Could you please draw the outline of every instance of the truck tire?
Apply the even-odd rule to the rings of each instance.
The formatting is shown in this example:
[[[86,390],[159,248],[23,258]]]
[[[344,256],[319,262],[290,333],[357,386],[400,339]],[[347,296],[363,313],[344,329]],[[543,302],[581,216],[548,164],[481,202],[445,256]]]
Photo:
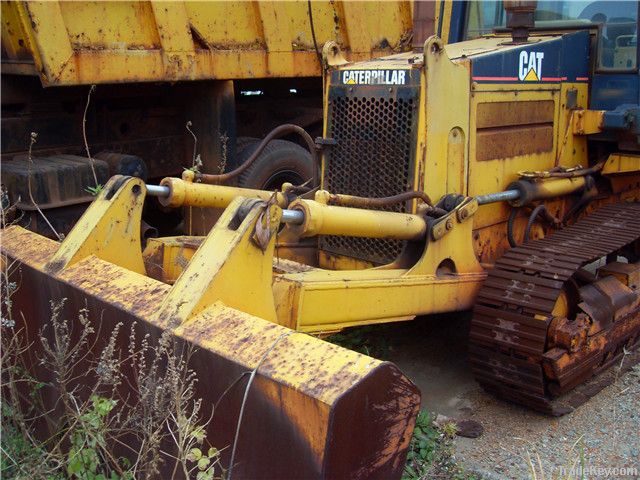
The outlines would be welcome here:
[[[236,142],[236,155],[238,159],[239,159],[246,147],[255,143],[255,142],[259,142],[259,139],[255,137],[237,137]],[[238,164],[242,163],[239,160]]]
[[[269,190],[279,189],[283,183],[287,182],[297,185],[301,185],[313,177],[313,161],[309,152],[300,146],[292,142],[284,140],[273,140],[268,144],[260,155],[248,169],[239,176],[239,187]],[[261,140],[257,140],[243,147],[238,156],[238,165],[244,163],[256,150]]]

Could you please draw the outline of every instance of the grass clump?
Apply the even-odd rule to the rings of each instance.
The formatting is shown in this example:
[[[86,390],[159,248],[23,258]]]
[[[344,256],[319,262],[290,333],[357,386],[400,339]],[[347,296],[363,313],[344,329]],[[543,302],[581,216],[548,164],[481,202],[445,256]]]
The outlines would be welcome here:
[[[329,342],[354,351],[379,359],[384,360],[388,359],[392,350],[387,333],[389,329],[389,325],[371,325],[346,329],[340,332],[328,336],[325,340]]]
[[[414,431],[411,441],[403,474],[402,480],[418,480],[434,478],[452,480],[475,480],[477,477],[464,471],[456,462],[454,441],[457,431],[456,423],[448,422],[436,426],[432,415],[427,411],[423,410],[418,414]]]

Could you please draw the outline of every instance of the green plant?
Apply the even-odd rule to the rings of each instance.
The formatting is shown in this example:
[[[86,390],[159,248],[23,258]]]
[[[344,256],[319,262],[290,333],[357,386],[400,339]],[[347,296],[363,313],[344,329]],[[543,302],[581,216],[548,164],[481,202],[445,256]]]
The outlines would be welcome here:
[[[38,465],[41,472],[49,472],[46,476],[47,480],[61,480],[66,478],[53,462],[47,462],[47,452],[40,446],[24,436],[16,423],[13,409],[4,401],[1,408],[2,412],[1,420],[2,424],[2,430],[0,454],[0,475],[4,478],[10,478],[18,480],[27,480],[33,478],[29,469],[23,467]]]
[[[192,448],[187,456],[187,460],[196,464],[191,470],[190,473],[197,469],[196,480],[213,480],[216,471],[216,467],[219,466],[220,458],[220,451],[213,447],[209,448],[205,455],[200,448],[196,447]]]
[[[403,479],[419,479],[427,472],[433,461],[435,452],[438,446],[439,431],[434,426],[429,412],[423,410],[419,412],[411,441],[404,472]]]
[[[95,184],[97,185],[93,187],[91,186],[85,188],[85,191],[89,193],[94,196],[98,195],[103,191],[104,187],[104,186],[100,184]]]
[[[188,367],[191,353],[188,347],[177,346],[169,332],[165,332],[157,342],[151,343],[148,336],[135,337],[136,325],[131,326],[128,348],[121,349],[122,325],[118,324],[109,332],[94,329],[87,309],[81,310],[77,318],[71,321],[63,317],[64,300],[52,303],[52,313],[46,328],[32,339],[26,338],[26,331],[13,320],[11,303],[3,298],[2,347],[2,424],[0,472],[3,478],[36,479],[126,480],[140,478],[178,478],[219,479],[224,473],[218,452],[207,443],[206,428],[209,423],[202,411],[201,400],[195,397],[195,373]],[[45,382],[32,375],[25,361],[34,350],[38,352],[37,370]],[[190,454],[197,449],[208,449],[193,466]],[[3,274],[3,292],[13,292],[6,283],[7,275]],[[126,379],[122,372],[127,367]],[[99,343],[106,337],[106,344]]]
[[[104,480],[108,479],[116,480],[133,478],[132,472],[126,470],[129,462],[123,458],[115,461],[121,465],[122,477],[112,470],[109,477],[99,471],[102,462],[101,451],[107,449],[106,431],[107,427],[106,418],[116,405],[117,401],[96,395],[91,395],[91,407],[78,418],[78,425],[71,437],[71,446],[67,455],[67,474],[85,480]]]
[[[193,153],[192,160],[192,166],[189,168],[184,168],[184,170],[191,171],[198,173],[200,172],[203,166],[202,160],[200,154],[197,153],[197,146],[198,140],[196,135],[191,128],[193,124],[190,120],[186,123],[185,127],[192,137],[194,141]]]
[[[472,480],[474,477],[466,472],[456,464],[454,440],[457,430],[455,423],[448,422],[439,426],[434,423],[432,416],[428,411],[422,410],[418,414],[403,474],[402,480],[417,480],[435,478],[458,480]]]
[[[386,359],[390,356],[391,347],[387,339],[388,335],[385,333],[390,329],[388,325],[377,326],[354,327],[326,337],[326,341],[330,342],[348,349],[380,359]]]

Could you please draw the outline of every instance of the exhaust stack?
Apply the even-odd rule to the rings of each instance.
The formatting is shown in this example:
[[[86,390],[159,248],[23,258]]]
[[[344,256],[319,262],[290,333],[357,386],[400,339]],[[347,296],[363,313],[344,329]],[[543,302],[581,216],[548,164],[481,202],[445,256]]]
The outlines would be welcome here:
[[[538,1],[518,0],[513,1],[504,1],[504,7],[507,13],[506,27],[511,31],[513,43],[516,44],[526,43],[529,35],[529,30],[535,26],[535,12]]]

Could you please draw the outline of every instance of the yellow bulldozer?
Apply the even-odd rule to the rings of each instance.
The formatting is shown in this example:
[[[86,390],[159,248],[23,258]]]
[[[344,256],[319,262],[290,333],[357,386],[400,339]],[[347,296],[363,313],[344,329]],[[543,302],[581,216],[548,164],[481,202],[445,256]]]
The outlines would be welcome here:
[[[242,371],[256,371],[256,381],[244,400],[242,389],[231,390],[211,434],[217,446],[237,443],[233,474],[245,478],[395,478],[401,474],[420,399],[417,389],[395,366],[324,342],[322,336],[348,327],[411,320],[420,315],[474,309],[469,340],[469,362],[480,384],[500,397],[557,416],[572,411],[605,385],[612,364],[633,364],[640,334],[640,163],[637,47],[638,9],[634,2],[540,2],[537,8],[525,2],[483,2],[467,10],[463,29],[495,29],[494,33],[472,40],[446,44],[435,34],[419,50],[356,63],[347,62],[337,44],[330,42],[322,50],[326,71],[323,136],[314,141],[301,128],[288,124],[267,135],[247,161],[227,174],[202,173],[196,169],[152,185],[134,177],[114,176],[61,244],[16,226],[2,231],[2,255],[21,283],[12,305],[33,326],[46,319],[49,299],[56,295],[100,315],[104,325],[136,321],[145,332],[171,331],[175,337],[198,347],[196,371],[208,400],[218,398]],[[316,175],[303,185],[286,184],[273,192],[224,185],[248,169],[270,141],[285,133],[300,135],[314,160]],[[141,208],[153,196],[166,208],[185,208],[195,216],[200,210],[223,210],[209,234],[150,238],[143,248],[140,235]],[[237,420],[244,413],[241,431]]]

